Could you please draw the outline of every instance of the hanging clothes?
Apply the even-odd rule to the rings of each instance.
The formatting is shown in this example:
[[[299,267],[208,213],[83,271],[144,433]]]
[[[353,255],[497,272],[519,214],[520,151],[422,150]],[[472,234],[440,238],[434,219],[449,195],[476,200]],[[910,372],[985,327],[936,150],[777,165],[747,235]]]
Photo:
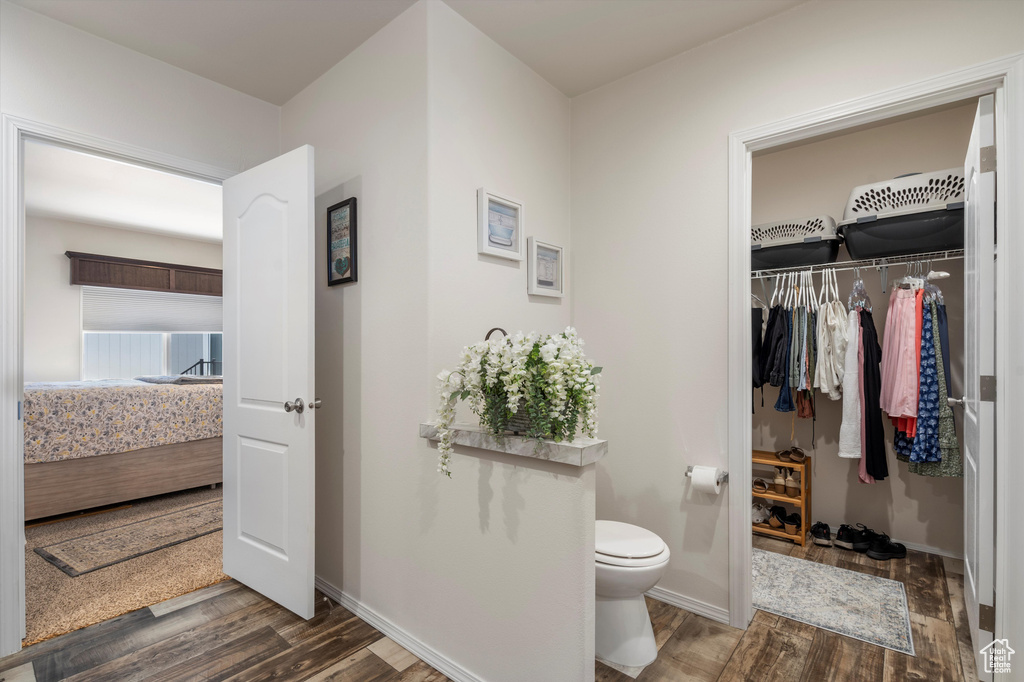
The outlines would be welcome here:
[[[864,366],[864,350],[863,341],[864,333],[863,326],[859,326],[856,342],[858,354],[858,375],[861,379],[858,383],[858,390],[859,410],[861,418],[860,425],[860,440],[861,448],[858,466],[858,478],[863,483],[872,484],[876,482],[873,476],[867,472],[867,431],[866,427],[867,421],[867,414],[865,408],[865,387],[863,379],[865,373]],[[857,313],[859,322],[859,310]]]
[[[784,354],[788,351],[787,344],[787,328],[784,308],[780,305],[774,305],[770,312],[762,352],[762,385],[766,383],[776,387],[781,385],[786,372],[785,367]]]
[[[864,460],[866,473],[876,480],[884,480],[888,475],[884,432],[879,404],[881,384],[880,368],[882,349],[879,343],[871,312],[862,308],[859,313],[861,326],[864,366],[862,379],[864,394],[862,410],[866,416],[865,421]]]
[[[821,297],[826,299],[820,303],[817,318],[817,359],[813,386],[820,389],[832,400],[839,400],[842,396],[842,385],[845,372],[845,357],[847,342],[848,325],[845,306],[838,299],[838,291],[834,283],[835,273],[826,269],[823,275],[823,284]],[[828,298],[830,287],[834,300]]]
[[[931,307],[923,306],[919,383],[920,387],[917,423],[910,455],[910,462],[937,462],[941,460],[938,434],[939,422],[939,390]]]
[[[763,384],[761,365],[762,343],[763,309],[759,306],[751,309],[752,347],[752,358],[753,388],[760,388]]]
[[[775,383],[774,379],[777,375],[773,374],[773,385],[779,385],[779,394],[773,409],[780,412],[791,412],[795,410],[792,397],[789,378],[791,361],[791,340],[793,335],[792,312],[783,308],[781,315],[782,320],[780,324],[784,331],[784,340],[780,345],[779,354],[782,359],[781,365],[775,368],[781,370],[779,377],[779,384]]]
[[[882,350],[881,373],[882,378],[879,399],[880,406],[894,421],[894,427],[912,437],[916,428],[920,345],[920,324],[918,320],[918,298],[916,290],[896,287],[890,297],[890,305],[887,315],[885,345]]]
[[[859,371],[860,335],[860,316],[856,310],[851,310],[847,317],[847,337],[849,341],[846,350],[843,383],[843,406],[839,442],[839,456],[845,458],[859,458],[863,455],[861,451],[862,439],[861,411]]]
[[[947,402],[947,377],[949,372],[948,359],[949,355],[948,344],[948,331],[944,336],[944,307],[932,299],[930,303],[932,318],[933,341],[935,346],[934,353],[937,362],[942,365],[936,373],[938,384],[938,441],[942,460],[935,462],[911,462],[908,468],[909,472],[914,474],[937,477],[963,477],[963,463],[955,431],[955,422],[953,413]],[[904,461],[909,461],[910,450],[904,445],[907,454],[901,455],[898,451],[897,458]]]

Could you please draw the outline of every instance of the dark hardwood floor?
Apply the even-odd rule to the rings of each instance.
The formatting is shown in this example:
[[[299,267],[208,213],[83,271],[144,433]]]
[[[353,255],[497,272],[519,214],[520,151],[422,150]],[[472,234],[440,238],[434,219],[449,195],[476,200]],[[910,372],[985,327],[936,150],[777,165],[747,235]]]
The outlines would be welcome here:
[[[970,682],[977,680],[963,594],[963,573],[945,569],[942,557],[910,550],[905,560],[875,561],[863,554],[810,544],[803,548],[787,541],[754,535],[754,547],[903,582],[907,594],[916,658],[762,611],[756,611],[752,627],[742,631],[648,598],[648,603],[659,651],[658,659],[633,677],[600,662],[596,664],[596,682],[647,682],[769,680],[819,682],[827,681],[900,682],[911,680]]]
[[[438,682],[448,679],[342,607],[330,604],[318,595],[316,616],[306,622],[237,582],[229,581],[25,648],[0,661],[0,682],[102,681],[106,682],[204,680],[258,681],[271,679],[316,682]],[[811,545],[804,549],[785,541],[755,536],[755,547],[902,581],[906,588],[917,657],[911,657],[758,610],[749,630],[742,631],[654,600],[647,600],[660,652],[657,661],[631,676],[598,662],[595,673],[597,682],[640,682],[738,680],[853,680],[895,682],[907,680],[966,682],[977,680],[964,603],[962,574],[946,570],[942,558],[910,550],[907,559],[877,563],[864,555]]]
[[[318,593],[316,616],[307,622],[237,582],[229,581],[27,647],[20,652],[0,660],[0,682],[50,682],[63,679],[76,682],[222,680],[253,682],[264,680],[304,680],[310,682],[440,682],[448,679],[341,606],[331,605]]]

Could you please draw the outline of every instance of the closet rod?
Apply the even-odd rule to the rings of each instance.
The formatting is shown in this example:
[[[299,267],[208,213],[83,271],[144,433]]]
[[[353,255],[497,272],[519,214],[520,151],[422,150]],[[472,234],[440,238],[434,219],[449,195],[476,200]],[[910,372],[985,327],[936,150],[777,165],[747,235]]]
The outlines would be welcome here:
[[[880,258],[843,261],[818,265],[759,270],[751,272],[751,279],[771,277],[790,272],[802,272],[810,270],[817,272],[825,270],[840,271],[847,271],[861,269],[879,269],[883,267],[920,262],[937,262],[964,258],[964,249],[958,249],[918,254]]]

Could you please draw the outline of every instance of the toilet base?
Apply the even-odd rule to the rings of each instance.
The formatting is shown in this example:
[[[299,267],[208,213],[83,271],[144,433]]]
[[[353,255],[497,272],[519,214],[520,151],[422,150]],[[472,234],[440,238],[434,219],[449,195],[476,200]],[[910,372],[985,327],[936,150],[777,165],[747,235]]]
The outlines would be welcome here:
[[[657,649],[653,629],[644,596],[640,595],[623,598],[596,597],[595,629],[596,633],[595,649],[596,657],[602,660],[630,667],[640,667],[648,665],[657,659]]]

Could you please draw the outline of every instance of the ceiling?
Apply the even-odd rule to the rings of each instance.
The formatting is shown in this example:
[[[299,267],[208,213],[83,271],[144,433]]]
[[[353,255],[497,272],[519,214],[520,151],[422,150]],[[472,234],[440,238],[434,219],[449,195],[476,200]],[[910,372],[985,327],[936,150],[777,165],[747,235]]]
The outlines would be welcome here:
[[[796,6],[804,0],[446,0],[447,4],[568,96],[576,96]]]
[[[414,0],[219,0],[11,0],[16,4],[266,101],[281,106],[412,4]],[[446,0],[448,5],[571,98],[578,95],[791,8],[804,0]]]
[[[21,6],[276,105],[282,105],[414,3],[409,0],[11,0]]]
[[[220,243],[222,237],[222,193],[219,185],[171,174],[34,141],[26,141],[24,160],[24,194],[26,214],[49,217]]]

